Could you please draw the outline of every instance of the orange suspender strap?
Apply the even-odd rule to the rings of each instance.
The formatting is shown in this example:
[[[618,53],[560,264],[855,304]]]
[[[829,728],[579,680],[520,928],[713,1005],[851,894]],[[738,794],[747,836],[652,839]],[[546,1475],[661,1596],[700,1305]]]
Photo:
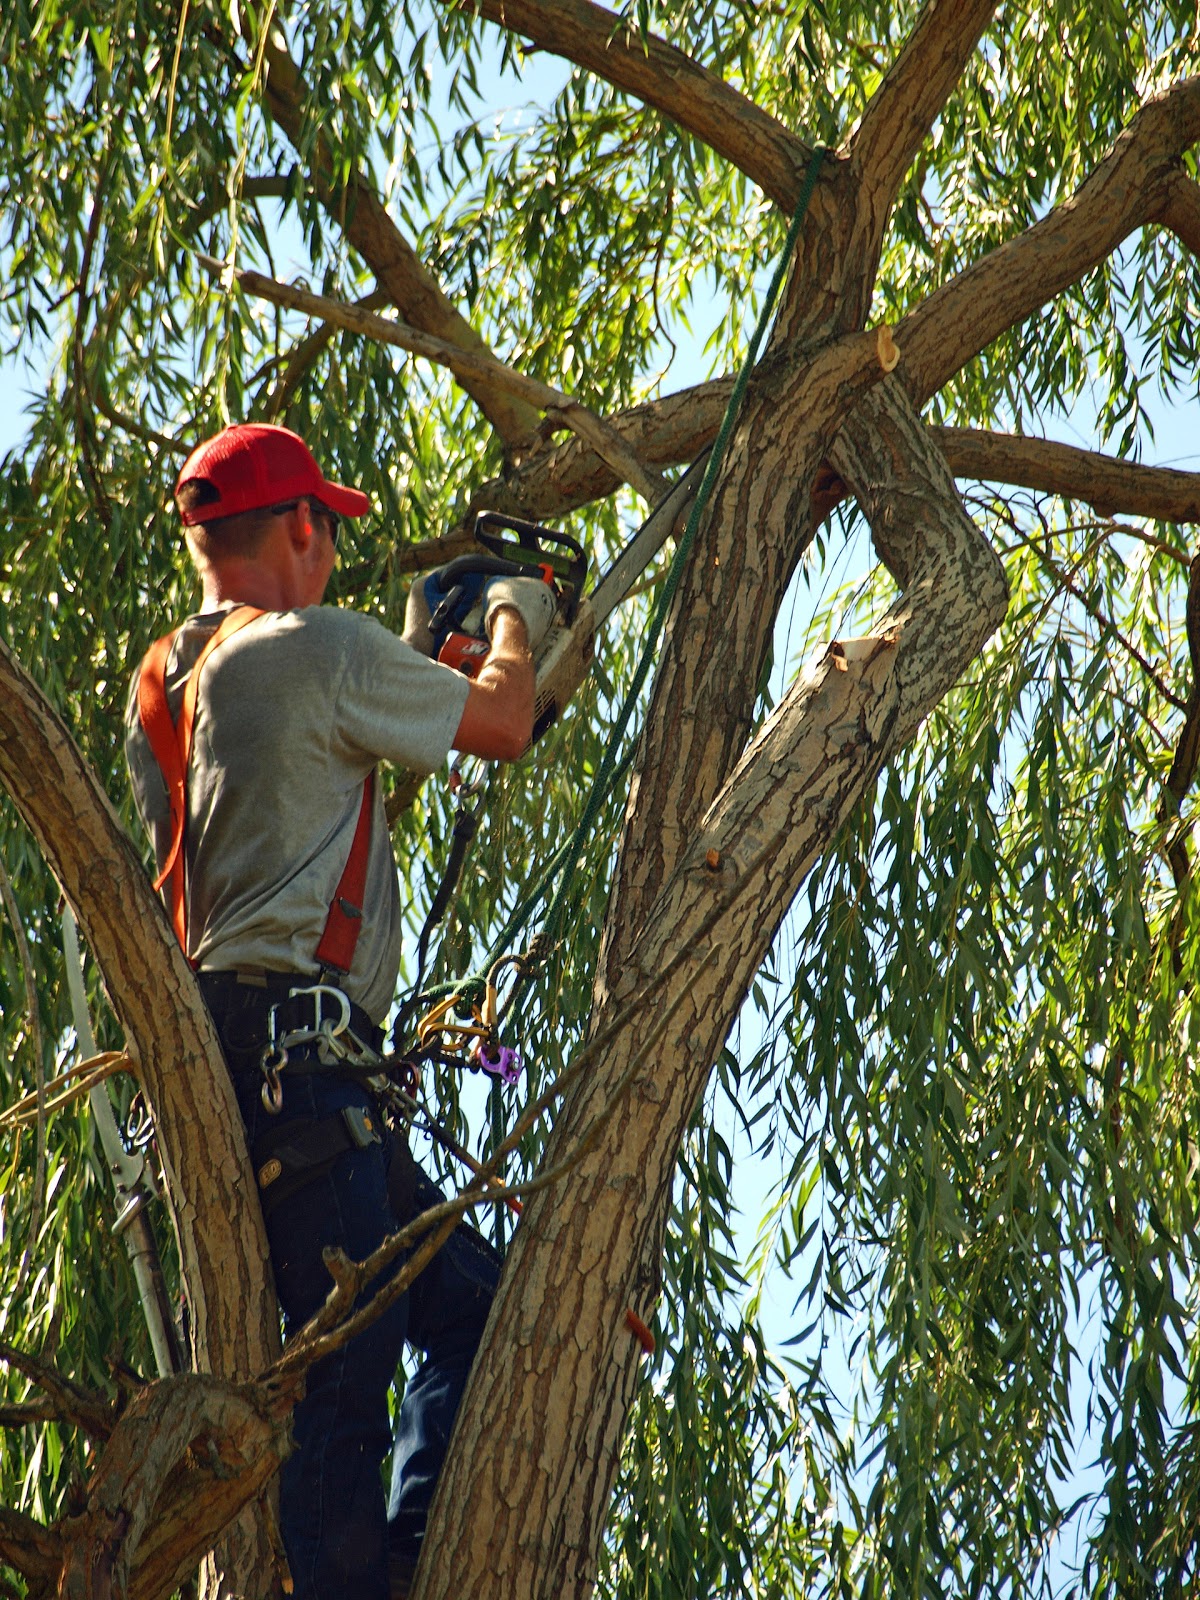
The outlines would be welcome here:
[[[372,770],[364,780],[362,800],[349,856],[331,902],[322,936],[315,953],[321,968],[343,975],[350,971],[362,923],[369,850],[375,774]]]
[[[153,885],[157,891],[169,880],[173,927],[186,956],[187,952],[184,833],[186,820],[186,778],[201,668],[215,647],[264,613],[262,609],[246,606],[230,611],[203,647],[187,679],[178,725],[171,719],[165,685],[166,666],[175,632],[158,640],[145,655],[141,668],[138,693],[139,719],[167,786],[172,841],[164,864]]]
[[[166,664],[175,633],[165,636],[154,644],[144,657],[139,682],[139,718],[167,786],[172,834],[166,861],[153,886],[157,891],[170,879],[172,921],[181,946],[187,954],[184,833],[186,818],[186,780],[201,668],[216,647],[265,612],[247,605],[230,611],[201,651],[186,683],[178,724],[170,716],[165,686]],[[350,853],[330,906],[325,927],[315,954],[320,966],[344,975],[350,970],[362,923],[369,850],[375,776],[373,770],[364,781],[363,795]]]

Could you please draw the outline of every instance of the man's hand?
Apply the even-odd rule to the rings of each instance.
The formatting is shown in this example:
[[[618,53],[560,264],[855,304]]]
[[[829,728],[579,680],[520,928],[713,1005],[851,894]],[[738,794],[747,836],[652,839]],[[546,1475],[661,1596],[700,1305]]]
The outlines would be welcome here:
[[[515,610],[524,621],[530,649],[536,648],[550,627],[558,605],[554,592],[543,580],[530,577],[490,577],[468,574],[461,582],[466,593],[460,603],[465,608],[447,627],[478,637],[492,638],[494,615],[507,606]],[[441,568],[412,584],[406,606],[405,623],[401,636],[409,645],[430,657],[436,656],[443,629],[436,639],[430,627],[432,613],[443,596]]]
[[[454,740],[455,749],[484,758],[515,760],[527,750],[532,736],[535,694],[535,677],[524,620],[512,602],[505,602],[489,614],[491,648],[476,678],[469,683],[466,703]],[[547,588],[539,580],[514,580]]]
[[[495,618],[507,607],[517,612],[524,623],[529,651],[534,651],[553,623],[557,602],[552,588],[540,579],[525,577],[495,577],[486,584],[482,597],[484,608],[484,626],[488,638],[493,639]]]

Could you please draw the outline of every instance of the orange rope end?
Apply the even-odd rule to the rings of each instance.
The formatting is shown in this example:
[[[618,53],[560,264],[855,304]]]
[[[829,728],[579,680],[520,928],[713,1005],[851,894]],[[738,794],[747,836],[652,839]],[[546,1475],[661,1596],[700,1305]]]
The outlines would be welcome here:
[[[656,1347],[654,1337],[649,1327],[632,1309],[627,1309],[625,1316],[626,1325],[637,1339],[642,1349],[646,1355],[653,1355]]]

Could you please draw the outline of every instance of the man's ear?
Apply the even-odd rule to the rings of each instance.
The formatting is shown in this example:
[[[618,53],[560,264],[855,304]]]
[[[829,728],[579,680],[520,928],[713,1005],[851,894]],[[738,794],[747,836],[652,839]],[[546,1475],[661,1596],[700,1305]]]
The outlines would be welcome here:
[[[297,552],[306,552],[314,536],[314,528],[312,520],[310,503],[307,498],[302,498],[298,502],[289,519],[289,536]]]

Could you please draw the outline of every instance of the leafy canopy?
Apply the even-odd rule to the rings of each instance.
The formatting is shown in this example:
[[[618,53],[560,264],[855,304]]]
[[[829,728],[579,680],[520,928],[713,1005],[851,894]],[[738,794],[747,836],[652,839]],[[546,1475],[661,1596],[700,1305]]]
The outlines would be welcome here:
[[[610,1525],[605,1591],[624,1596],[1031,1593],[1065,1570],[1053,1539],[1072,1522],[1066,1479],[1081,1450],[1098,1453],[1080,1583],[1089,1594],[1153,1592],[1193,1570],[1195,1327],[1195,889],[1169,872],[1164,786],[1189,688],[1183,532],[1096,519],[1073,505],[975,488],[970,508],[1004,552],[1014,595],[1006,627],[849,826],[790,917],[684,1144],[668,1238],[658,1353],[641,1388]],[[494,434],[446,376],[394,352],[223,292],[197,255],[236,260],[351,301],[376,287],[347,234],[353,173],[375,194],[454,304],[503,359],[609,413],[734,367],[787,222],[700,142],[584,72],[545,64],[462,9],[312,1],[275,14],[301,78],[294,128],[266,93],[264,7],[11,2],[0,25],[1,292],[9,372],[30,360],[39,385],[26,436],[0,472],[0,614],[6,639],[59,706],[128,822],[119,728],[131,663],[193,599],[168,504],[175,471],[195,439],[233,418],[277,418],[304,433],[329,470],[369,491],[378,513],[346,533],[337,598],[396,622],[408,580],[403,551],[443,532],[502,459]],[[1001,7],[906,182],[884,246],[876,310],[890,321],[1073,192],[1145,97],[1188,71],[1198,44],[1194,5],[1062,1]],[[935,419],[1054,433],[1084,404],[1098,442],[1135,456],[1152,445],[1146,389],[1182,405],[1197,366],[1197,266],[1169,236],[1148,231],[958,373],[930,408]],[[7,1147],[3,1183],[4,1335],[99,1383],[112,1346],[149,1367],[125,1260],[108,1233],[109,1200],[82,1111],[53,1118],[41,1186],[32,1135]],[[689,53],[809,140],[838,145],[858,120],[918,14],[910,3],[638,3],[631,19]],[[471,969],[572,824],[636,654],[645,598],[607,635],[597,674],[531,763],[489,784],[486,827],[440,954],[442,975]],[[620,810],[614,804],[587,845],[559,987],[525,1017],[531,1090],[562,1066],[583,1029]],[[71,1051],[53,883],[13,812],[0,810],[0,858],[17,891],[36,980],[46,1073]],[[798,606],[816,639],[878,617],[886,584],[845,579],[844,548],[862,533],[849,512],[825,532],[782,615],[763,707],[799,654]],[[49,1516],[63,1506],[78,1447],[52,1427],[11,1435],[0,1468],[4,1499]],[[432,787],[395,827],[415,927],[448,844],[449,802]],[[0,941],[6,1102],[35,1081],[18,945]],[[450,1076],[436,1086],[447,1119],[484,1149],[512,1112],[495,1090],[486,1113]],[[625,496],[571,512],[570,525],[602,558],[637,514]],[[98,992],[102,1043],[117,1042]]]

